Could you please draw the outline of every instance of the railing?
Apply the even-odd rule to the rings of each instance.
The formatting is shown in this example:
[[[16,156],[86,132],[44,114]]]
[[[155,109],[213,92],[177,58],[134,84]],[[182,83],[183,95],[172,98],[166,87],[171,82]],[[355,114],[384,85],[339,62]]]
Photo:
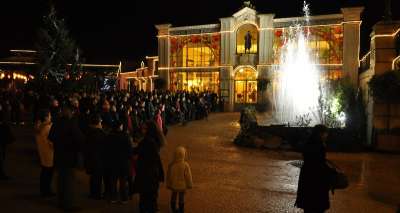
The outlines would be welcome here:
[[[360,72],[364,72],[370,69],[370,60],[371,52],[368,52],[360,61],[360,69],[359,67]]]
[[[392,65],[392,69],[395,70],[400,70],[400,55],[399,55],[393,60]]]

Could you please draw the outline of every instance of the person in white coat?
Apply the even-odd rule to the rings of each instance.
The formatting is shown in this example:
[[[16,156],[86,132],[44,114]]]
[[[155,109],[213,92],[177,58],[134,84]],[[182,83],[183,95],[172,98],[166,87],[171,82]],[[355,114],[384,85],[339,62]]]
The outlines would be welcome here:
[[[192,176],[190,167],[186,160],[186,150],[183,146],[178,146],[175,151],[175,155],[173,161],[169,165],[167,173],[167,188],[172,191],[170,203],[171,205],[171,209],[173,213],[184,213],[184,197],[186,190],[191,189],[193,184],[192,180]],[[179,209],[176,208],[176,202],[179,195]]]
[[[41,166],[40,183],[40,190],[41,196],[46,197],[50,197],[55,195],[51,189],[52,177],[53,177],[54,155],[53,143],[48,139],[49,132],[52,125],[51,120],[51,115],[49,110],[43,110],[39,112],[39,119],[35,125],[35,138]]]

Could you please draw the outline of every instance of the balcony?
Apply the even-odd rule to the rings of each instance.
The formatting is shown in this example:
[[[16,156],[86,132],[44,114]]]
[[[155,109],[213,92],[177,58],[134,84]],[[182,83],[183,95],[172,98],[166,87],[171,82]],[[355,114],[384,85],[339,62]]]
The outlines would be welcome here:
[[[237,54],[236,57],[237,65],[249,65],[256,66],[258,63],[258,54]]]

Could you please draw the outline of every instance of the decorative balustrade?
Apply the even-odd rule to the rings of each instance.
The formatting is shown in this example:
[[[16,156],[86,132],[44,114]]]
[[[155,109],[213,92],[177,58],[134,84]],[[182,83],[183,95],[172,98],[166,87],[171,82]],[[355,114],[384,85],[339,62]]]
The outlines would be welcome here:
[[[360,72],[364,72],[370,69],[370,60],[371,52],[368,52],[360,61],[360,66],[359,68]]]

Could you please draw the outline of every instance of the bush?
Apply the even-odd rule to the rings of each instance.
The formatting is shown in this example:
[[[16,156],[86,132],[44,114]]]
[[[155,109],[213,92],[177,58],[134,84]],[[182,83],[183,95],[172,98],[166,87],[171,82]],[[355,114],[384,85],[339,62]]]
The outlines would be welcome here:
[[[389,103],[396,103],[400,102],[400,71],[388,71],[383,74],[379,75],[374,75],[370,81],[369,84],[370,90],[371,88],[372,96],[377,100]]]

